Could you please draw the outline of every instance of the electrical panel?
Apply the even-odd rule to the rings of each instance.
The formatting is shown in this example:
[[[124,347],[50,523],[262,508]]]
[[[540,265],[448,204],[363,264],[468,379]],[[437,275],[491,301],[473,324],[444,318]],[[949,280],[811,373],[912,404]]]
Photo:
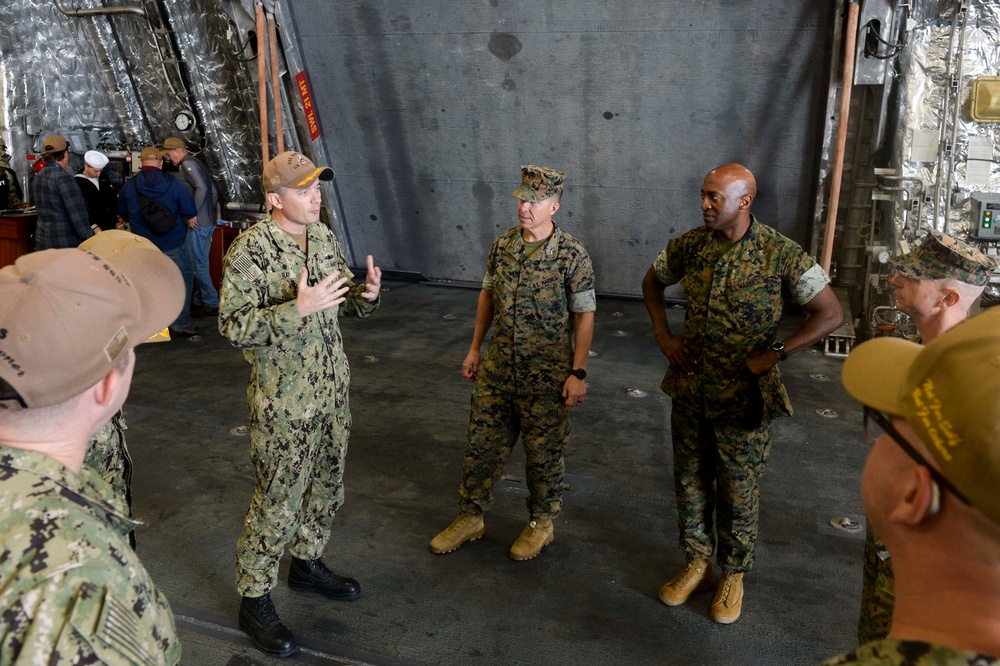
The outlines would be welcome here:
[[[994,239],[1000,241],[1000,194],[990,193],[972,193],[972,212],[975,217],[976,226],[973,231],[974,238],[986,240]]]

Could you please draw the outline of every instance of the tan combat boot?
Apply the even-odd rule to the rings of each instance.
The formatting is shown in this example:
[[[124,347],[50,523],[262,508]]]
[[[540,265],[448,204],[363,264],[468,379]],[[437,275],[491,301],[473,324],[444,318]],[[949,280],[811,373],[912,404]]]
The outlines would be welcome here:
[[[536,520],[531,520],[511,547],[509,554],[512,559],[520,561],[528,560],[537,556],[545,546],[554,541],[554,529],[552,520],[548,517],[543,517]]]
[[[709,589],[714,584],[714,572],[710,561],[702,558],[693,558],[688,561],[684,568],[676,576],[661,587],[658,596],[663,603],[670,606],[676,606],[684,604],[690,596],[697,590]]]
[[[743,573],[723,573],[718,590],[711,606],[710,616],[715,622],[723,624],[733,624],[740,616],[744,591],[743,582]]]
[[[430,543],[430,549],[433,553],[440,554],[452,552],[465,543],[479,539],[484,535],[484,519],[482,515],[473,515],[462,511],[458,516],[447,528],[436,536]]]

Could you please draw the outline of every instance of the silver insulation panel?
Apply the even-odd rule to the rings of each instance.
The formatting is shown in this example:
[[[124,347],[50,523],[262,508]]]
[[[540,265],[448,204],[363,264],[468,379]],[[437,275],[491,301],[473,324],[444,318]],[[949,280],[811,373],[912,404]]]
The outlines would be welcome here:
[[[81,0],[62,3],[65,9],[80,10],[135,7],[142,13],[66,16],[53,0],[6,0],[0,4],[0,65],[3,75],[4,133],[16,172],[22,176],[31,170],[26,155],[38,152],[45,137],[57,133],[67,137],[75,154],[84,152],[78,148],[136,152],[144,146],[162,143],[169,135],[184,138],[215,174],[226,201],[263,202],[260,186],[260,131],[257,116],[256,66],[246,30],[254,26],[246,8],[239,3],[214,0]],[[176,114],[188,112],[197,120],[190,129],[180,132],[174,124]]]
[[[899,93],[895,109],[890,109],[898,118],[891,145],[892,167],[898,166],[903,176],[917,179],[923,183],[926,195],[918,225],[909,220],[904,206],[897,206],[895,222],[899,238],[918,236],[932,228],[963,238],[973,231],[971,192],[1000,192],[1000,164],[994,159],[987,164],[990,172],[986,183],[969,181],[969,144],[977,137],[983,137],[993,145],[992,155],[1000,154],[1000,133],[996,124],[984,124],[972,120],[969,112],[972,84],[978,77],[997,74],[1000,70],[1000,3],[990,0],[963,1],[917,0],[912,5],[913,28],[909,32],[908,43],[899,56]],[[973,160],[974,167],[983,168],[982,160]],[[929,142],[937,143],[937,150],[926,148]]]

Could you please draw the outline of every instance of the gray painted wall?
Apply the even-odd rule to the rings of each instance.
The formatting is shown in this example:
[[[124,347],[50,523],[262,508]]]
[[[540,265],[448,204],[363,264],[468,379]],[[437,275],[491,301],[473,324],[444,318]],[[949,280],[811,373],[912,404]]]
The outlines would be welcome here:
[[[570,175],[557,223],[584,242],[593,259],[600,293],[638,294],[641,277],[669,238],[701,224],[698,193],[704,174],[719,163],[739,160],[758,175],[757,217],[803,244],[808,245],[834,10],[832,2],[788,2],[784,0],[631,1],[571,0],[453,0],[406,2],[399,0],[289,0],[323,130],[322,140],[336,167],[339,202],[358,266],[372,253],[384,269],[418,272],[429,278],[479,282],[490,242],[497,233],[516,224],[515,200],[509,195],[519,183],[521,163],[563,168]]]

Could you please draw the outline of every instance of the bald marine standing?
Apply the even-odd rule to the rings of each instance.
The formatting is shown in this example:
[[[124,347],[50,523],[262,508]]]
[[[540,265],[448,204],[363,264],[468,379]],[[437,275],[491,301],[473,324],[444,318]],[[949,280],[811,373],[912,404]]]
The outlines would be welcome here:
[[[713,621],[728,625],[741,617],[744,575],[753,565],[759,513],[759,479],[764,474],[770,449],[770,423],[776,417],[792,415],[792,408],[777,367],[779,362],[817,342],[842,324],[843,312],[822,268],[796,243],[761,223],[749,212],[757,190],[752,172],[738,164],[727,164],[712,170],[704,179],[700,194],[703,225],[670,241],[647,272],[641,287],[659,348],[671,363],[660,388],[671,396],[671,431],[680,546],[687,560],[683,569],[659,590],[660,601],[673,607],[685,603],[693,592],[713,586],[712,555],[716,557],[723,574],[710,610]],[[673,335],[666,320],[663,295],[666,285],[683,284],[688,304],[682,333]],[[777,336],[788,295],[809,314],[804,323],[783,342]]]

